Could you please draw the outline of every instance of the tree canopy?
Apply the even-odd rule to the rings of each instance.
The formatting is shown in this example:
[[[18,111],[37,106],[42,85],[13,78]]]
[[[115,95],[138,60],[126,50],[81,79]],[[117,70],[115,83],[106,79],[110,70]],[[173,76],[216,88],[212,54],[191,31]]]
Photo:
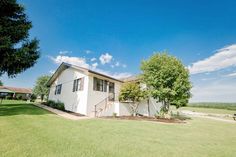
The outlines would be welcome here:
[[[127,82],[129,83],[125,83],[121,88],[119,97],[119,101],[128,103],[130,106],[131,112],[132,110],[133,115],[136,115],[137,113],[138,106],[140,101],[141,101],[146,98],[147,94],[146,91],[141,88],[139,83],[135,82]]]
[[[24,7],[16,2],[16,0],[1,0],[0,3],[0,59],[0,76],[5,73],[10,77],[14,77],[18,74],[33,66],[36,62],[39,57],[39,53],[38,40],[34,39],[30,40],[29,37],[29,31],[32,27],[32,23],[28,19],[24,11],[25,11]]]
[[[191,83],[189,79],[189,71],[185,67],[180,60],[173,56],[169,55],[165,52],[161,53],[157,53],[152,56],[147,60],[143,61],[141,65],[142,74],[142,78],[145,84],[149,87],[151,95],[160,102],[163,102],[164,106],[164,111],[168,112],[170,104],[172,105],[176,105],[177,108],[183,106],[185,106],[188,102],[188,101],[191,96],[190,90],[192,86],[191,87]]]
[[[46,86],[47,81],[50,79],[50,76],[44,75],[46,76],[41,76],[37,78],[36,84],[34,88],[33,89],[33,93],[36,95],[41,97],[41,100],[44,100],[45,96],[48,96],[49,92],[49,87]]]
[[[0,79],[0,86],[3,86],[3,83]]]

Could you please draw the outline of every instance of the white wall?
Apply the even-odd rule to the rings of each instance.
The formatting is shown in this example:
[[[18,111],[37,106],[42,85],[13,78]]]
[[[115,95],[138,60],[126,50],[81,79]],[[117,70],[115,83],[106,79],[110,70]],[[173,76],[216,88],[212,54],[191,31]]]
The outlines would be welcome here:
[[[96,77],[100,79],[106,80],[115,84],[115,101],[113,105],[106,112],[102,113],[107,116],[112,116],[113,113],[117,113],[118,116],[127,115],[132,115],[128,103],[122,103],[118,102],[118,98],[120,90],[122,83],[102,76],[91,73],[88,74],[84,72],[77,69],[72,68],[68,68],[62,72],[59,76],[53,83],[50,88],[49,100],[60,101],[64,103],[66,110],[82,114],[89,116],[95,116],[94,110],[95,112],[95,105],[107,98],[109,93],[108,86],[107,88],[107,92],[95,91],[93,89],[93,78]],[[150,115],[153,116],[155,115],[157,111],[159,112],[162,105],[161,103],[157,103],[152,97],[149,102],[150,111]],[[83,91],[72,92],[73,86],[73,80],[84,77],[84,86]],[[145,115],[148,115],[148,111],[147,100],[141,102],[138,109],[138,113]],[[60,85],[58,84],[62,84],[61,94],[57,95],[54,94],[56,85]]]
[[[149,100],[149,106],[150,116],[154,116],[157,112],[159,112],[162,105],[161,103],[157,103],[155,99],[151,98]],[[119,111],[118,115],[120,116],[127,115],[131,115],[132,113],[131,111],[128,103],[119,103],[119,108],[118,112]],[[147,100],[142,100],[144,101],[141,101],[138,107],[138,113],[143,115],[148,116],[148,105]]]
[[[121,83],[117,81],[110,79],[108,79],[108,78],[93,74],[89,74],[89,82],[88,93],[87,110],[87,115],[90,116],[94,116],[95,114],[95,105],[100,102],[104,100],[104,99],[108,97],[109,91],[107,86],[107,92],[95,91],[93,89],[93,78],[95,77],[100,79],[107,80],[107,81],[115,83],[115,99],[117,102],[120,89]]]
[[[133,113],[131,111],[128,103],[121,103],[120,101],[119,106],[119,107],[117,115],[120,116],[129,116]]]
[[[65,107],[66,110],[75,112],[86,115],[87,113],[87,105],[86,107],[87,101],[87,95],[88,91],[89,77],[82,71],[72,68],[67,68],[69,69],[64,70],[54,82],[50,87],[49,100],[60,101],[64,103]],[[76,79],[84,77],[84,86],[83,91],[78,91],[74,92],[72,91],[73,87],[73,81]],[[62,84],[61,94],[57,95],[54,94],[56,85],[59,85],[57,84]]]

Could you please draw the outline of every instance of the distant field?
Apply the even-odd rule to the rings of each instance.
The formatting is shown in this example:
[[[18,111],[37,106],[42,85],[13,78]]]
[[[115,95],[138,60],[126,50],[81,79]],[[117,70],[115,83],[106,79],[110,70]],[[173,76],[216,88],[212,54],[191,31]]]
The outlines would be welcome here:
[[[232,110],[236,110],[236,103],[214,103],[209,102],[207,103],[190,103],[189,102],[188,107],[195,107],[206,108],[210,108],[223,109]]]

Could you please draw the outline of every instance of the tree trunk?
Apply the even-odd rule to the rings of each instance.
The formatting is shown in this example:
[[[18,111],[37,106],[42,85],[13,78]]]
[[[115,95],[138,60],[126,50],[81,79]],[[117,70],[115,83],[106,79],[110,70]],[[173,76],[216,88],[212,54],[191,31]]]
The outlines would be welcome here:
[[[138,105],[140,104],[137,103],[131,103],[130,106],[132,113],[133,116],[136,116],[137,114]]]
[[[41,96],[41,103],[43,101],[44,97],[43,93]]]
[[[148,116],[150,116],[150,101],[148,97],[147,102],[148,112]]]
[[[169,110],[169,106],[170,106],[168,101],[164,101],[166,100],[162,101],[164,102],[164,106],[165,112],[168,112]]]

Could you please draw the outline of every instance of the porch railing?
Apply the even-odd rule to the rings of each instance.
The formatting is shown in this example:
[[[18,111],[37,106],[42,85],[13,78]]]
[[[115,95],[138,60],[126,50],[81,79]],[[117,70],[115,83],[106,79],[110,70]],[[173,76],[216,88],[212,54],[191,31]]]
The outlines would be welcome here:
[[[112,105],[113,105],[113,104],[115,100],[115,93],[109,93],[109,95],[101,101],[99,102],[95,105],[94,104],[94,109],[95,117],[98,117],[98,114],[107,109]]]

